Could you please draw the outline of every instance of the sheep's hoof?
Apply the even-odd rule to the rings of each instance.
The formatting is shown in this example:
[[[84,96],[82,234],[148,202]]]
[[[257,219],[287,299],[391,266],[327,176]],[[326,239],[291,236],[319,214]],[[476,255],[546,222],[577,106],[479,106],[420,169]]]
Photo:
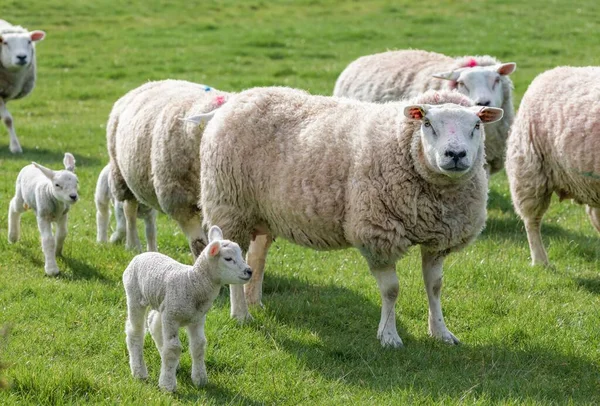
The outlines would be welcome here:
[[[192,374],[192,381],[195,385],[199,387],[203,387],[207,385],[208,383],[208,378],[206,372],[207,371],[202,372],[197,374],[198,375]]]
[[[18,235],[10,234],[9,233],[8,239],[9,243],[16,243],[18,241],[19,237]]]
[[[24,152],[19,144],[11,144],[9,148],[11,153],[16,154],[21,154]]]
[[[446,329],[446,330],[439,333],[433,334],[431,334],[433,337],[447,344],[454,345],[458,345],[461,343],[460,342],[450,331]]]
[[[110,243],[115,244],[123,242],[124,236],[117,232],[116,232],[112,234],[110,238]]]
[[[175,392],[176,388],[176,382],[160,382],[159,380],[159,387],[163,390],[169,392]]]
[[[51,276],[55,276],[59,274],[59,270],[57,266],[49,266],[51,267],[46,267],[45,270],[46,275]]]
[[[385,331],[378,334],[378,339],[380,340],[382,347],[387,348],[403,348],[403,343],[396,331]]]
[[[231,317],[241,324],[252,321],[253,319],[252,315],[247,311],[245,313],[241,312],[237,313],[231,313]]]

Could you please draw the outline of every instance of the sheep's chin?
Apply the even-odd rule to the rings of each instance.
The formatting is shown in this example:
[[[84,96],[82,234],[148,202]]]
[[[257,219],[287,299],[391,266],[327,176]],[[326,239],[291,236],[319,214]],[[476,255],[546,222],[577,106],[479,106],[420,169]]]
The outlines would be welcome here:
[[[461,170],[447,170],[440,167],[438,167],[438,173],[442,174],[448,177],[453,179],[457,179],[462,177],[468,173],[469,173],[471,168],[469,167],[465,169]]]

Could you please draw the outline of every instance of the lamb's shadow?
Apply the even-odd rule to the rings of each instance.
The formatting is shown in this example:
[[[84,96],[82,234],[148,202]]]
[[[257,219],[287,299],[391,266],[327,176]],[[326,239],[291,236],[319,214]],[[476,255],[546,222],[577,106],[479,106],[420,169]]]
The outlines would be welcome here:
[[[600,278],[575,278],[575,283],[576,281],[577,285],[590,292],[596,294],[600,294]]]
[[[28,162],[34,161],[46,166],[52,167],[54,169],[61,169],[65,151],[66,152],[71,152],[75,157],[78,167],[98,166],[102,163],[98,158],[85,156],[73,150],[59,151],[51,150],[43,148],[29,148],[23,147],[23,154],[14,154],[9,151],[8,145],[0,144],[0,161],[5,160],[12,160],[16,161],[20,160],[24,160]]]
[[[249,398],[243,395],[242,392],[232,392],[223,387],[210,383],[204,388],[198,389],[193,385],[190,375],[191,373],[191,368],[180,367],[182,368],[178,371],[178,377],[179,385],[187,385],[195,390],[191,393],[181,393],[177,392],[174,396],[181,402],[198,402],[202,403],[209,400],[218,404],[233,404],[254,405],[256,406],[265,404],[263,403]]]

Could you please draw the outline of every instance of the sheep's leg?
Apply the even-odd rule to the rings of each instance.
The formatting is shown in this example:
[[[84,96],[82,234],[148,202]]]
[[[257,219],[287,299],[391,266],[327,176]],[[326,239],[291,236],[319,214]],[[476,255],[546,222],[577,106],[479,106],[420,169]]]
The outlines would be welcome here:
[[[261,301],[262,297],[262,286],[264,275],[264,271],[267,254],[272,241],[272,236],[268,234],[264,235],[257,235],[254,240],[250,243],[249,249],[247,255],[247,263],[253,269],[252,277],[249,283],[245,285],[244,290],[247,303],[251,305],[262,305]]]
[[[56,246],[54,237],[52,231],[51,222],[41,217],[37,217],[37,221],[39,230],[41,235],[42,243],[42,248],[45,258],[45,271],[47,275],[52,276],[57,275],[59,271],[56,261]]]
[[[134,251],[141,252],[141,245],[137,231],[136,223],[137,223],[138,202],[135,200],[126,200],[123,204],[124,215],[126,222],[126,248]]]
[[[20,237],[20,224],[21,214],[25,211],[23,199],[18,194],[11,200],[9,205],[8,222],[8,241],[12,243],[17,242]]]
[[[189,339],[189,345],[192,361],[192,370],[191,377],[194,384],[198,386],[205,386],[208,382],[207,373],[205,363],[205,356],[206,338],[204,333],[205,315],[200,322],[195,324],[191,324],[187,326],[187,330]]]
[[[2,98],[0,98],[0,117],[4,123],[9,133],[10,137],[10,143],[9,148],[12,153],[22,153],[22,149],[21,147],[14,128],[12,115],[10,113],[7,109],[6,104]]]
[[[178,334],[179,324],[174,320],[165,316],[165,314],[161,314],[163,343],[161,354],[161,370],[159,380],[159,387],[167,391],[173,392],[176,388],[176,371],[181,351],[181,345]]]
[[[56,243],[55,252],[57,256],[62,256],[62,252],[64,244],[67,234],[67,229],[68,215],[66,214],[57,220],[56,236]]]
[[[384,347],[393,347],[397,348],[403,346],[402,341],[397,332],[396,326],[395,309],[395,305],[399,290],[399,285],[395,265],[391,265],[383,268],[377,268],[371,267],[371,271],[377,282],[380,291],[382,302],[381,318],[379,324],[377,336]]]
[[[108,241],[108,230],[110,219],[110,202],[96,202],[96,206],[97,238],[97,242],[104,243]]]
[[[441,292],[443,280],[443,268],[444,256],[438,253],[432,253],[421,247],[422,265],[422,272],[429,305],[429,317],[428,321],[429,327],[429,334],[435,338],[450,344],[460,344],[459,340],[446,328],[441,306]]]
[[[596,229],[599,233],[600,231],[600,208],[595,208],[588,206],[586,206],[586,211],[588,215],[590,218],[592,224]]]
[[[118,201],[114,200],[114,214],[116,222],[116,228],[115,232],[111,235],[110,240],[111,243],[118,243],[122,241],[125,237],[127,233],[126,230],[126,221],[123,206],[123,202]]]
[[[538,196],[537,203],[533,208],[533,210],[523,213],[523,217],[531,254],[532,261],[532,265],[549,265],[549,261],[548,256],[543,244],[541,233],[541,224],[543,216],[548,208],[551,200],[551,195],[545,196]]]
[[[162,351],[163,342],[162,331],[162,320],[160,312],[155,310],[151,310],[148,315],[147,320],[148,324],[148,328],[158,351],[159,351],[159,355]]]
[[[129,355],[129,361],[132,374],[135,378],[142,379],[147,379],[148,375],[147,369],[144,361],[143,354],[144,337],[145,333],[144,327],[144,323],[146,308],[135,303],[128,298],[127,302],[128,316],[126,323],[126,342]]]
[[[157,246],[156,226],[156,222],[157,212],[154,210],[150,210],[146,215],[144,219],[145,223],[145,231],[147,243],[147,251],[154,252],[158,251]]]
[[[182,221],[178,221],[179,226],[187,237],[190,248],[195,260],[199,257],[203,249],[206,247],[207,239],[206,235],[202,227],[202,221],[200,216],[196,216]]]

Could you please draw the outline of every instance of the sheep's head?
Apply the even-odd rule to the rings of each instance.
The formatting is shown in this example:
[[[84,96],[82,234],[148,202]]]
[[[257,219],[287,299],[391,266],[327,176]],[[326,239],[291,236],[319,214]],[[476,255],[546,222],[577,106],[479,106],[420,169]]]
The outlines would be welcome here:
[[[508,81],[506,77],[516,70],[516,63],[505,63],[487,66],[481,66],[475,65],[457,69],[449,72],[434,74],[434,77],[451,81],[450,87],[469,97],[477,106],[502,107],[504,100],[503,80]],[[510,87],[510,82],[505,85]]]
[[[483,125],[495,122],[501,119],[503,115],[503,110],[499,108],[475,106],[467,107],[448,103],[438,105],[420,104],[410,105],[404,108],[404,115],[411,120],[420,121],[420,138],[426,166],[434,172],[452,178],[459,178],[470,172],[475,165],[482,164],[484,145],[484,138]]]
[[[32,63],[34,56],[34,43],[42,40],[45,36],[45,31],[35,31],[29,32],[17,26],[15,29],[10,29],[0,32],[0,64],[6,69],[16,71],[28,67]]]
[[[55,171],[33,162],[32,164],[42,172],[52,183],[52,192],[56,199],[67,204],[74,204],[78,199],[78,178],[74,172],[75,168],[75,160],[72,154],[66,152],[63,161],[66,170]]]
[[[217,266],[217,274],[220,279],[220,284],[244,284],[250,280],[252,273],[251,269],[243,258],[241,248],[234,242],[223,239],[222,231],[216,226],[212,226],[208,234],[209,243],[205,250],[206,254],[211,262]]]

